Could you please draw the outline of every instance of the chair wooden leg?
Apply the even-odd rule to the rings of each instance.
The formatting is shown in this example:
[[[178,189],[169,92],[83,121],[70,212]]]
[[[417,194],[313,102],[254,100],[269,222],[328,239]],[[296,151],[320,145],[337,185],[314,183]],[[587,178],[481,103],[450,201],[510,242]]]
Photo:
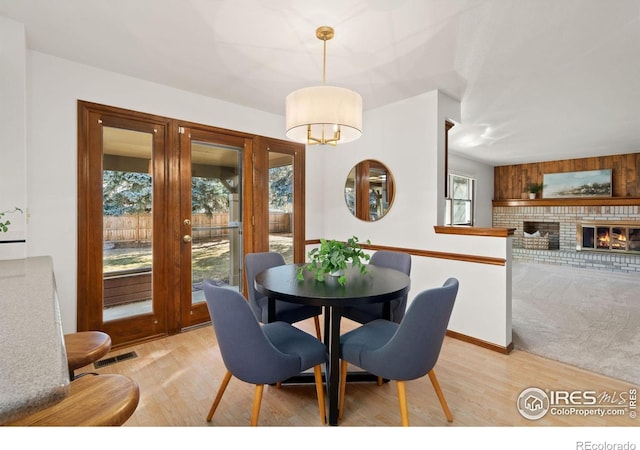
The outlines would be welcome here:
[[[433,368],[428,374],[441,405],[448,422],[453,422],[453,417],[450,411],[446,401],[435,374]]]
[[[324,392],[324,387],[322,377],[322,365],[314,366],[314,372],[316,387],[319,409],[322,426],[326,424],[326,410]]]
[[[258,384],[255,389],[253,406],[252,410],[251,421],[250,426],[257,426],[261,404],[262,396],[264,388],[264,384]]]
[[[402,426],[407,427],[409,426],[408,410],[407,405],[406,390],[406,386],[404,381],[396,381],[399,403],[400,407],[401,421]]]
[[[320,328],[320,325],[319,316],[315,316],[313,317],[317,338],[320,340],[322,340]]]
[[[339,390],[340,388],[339,395],[339,411],[338,418],[342,419],[343,415],[345,396],[347,378],[347,374],[348,362],[345,360],[341,360],[340,377]]]
[[[219,388],[217,394],[210,410],[207,417],[207,422],[211,421],[215,411],[220,402],[228,384],[232,376],[231,372],[227,371]]]

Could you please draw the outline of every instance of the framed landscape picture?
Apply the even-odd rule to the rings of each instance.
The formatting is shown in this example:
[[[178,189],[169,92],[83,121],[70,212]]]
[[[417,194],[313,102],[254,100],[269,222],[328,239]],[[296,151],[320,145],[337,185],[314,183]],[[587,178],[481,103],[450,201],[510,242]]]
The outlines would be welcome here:
[[[542,198],[589,197],[612,197],[612,173],[611,169],[604,169],[602,170],[596,170],[572,172],[545,174],[543,176],[543,185]]]

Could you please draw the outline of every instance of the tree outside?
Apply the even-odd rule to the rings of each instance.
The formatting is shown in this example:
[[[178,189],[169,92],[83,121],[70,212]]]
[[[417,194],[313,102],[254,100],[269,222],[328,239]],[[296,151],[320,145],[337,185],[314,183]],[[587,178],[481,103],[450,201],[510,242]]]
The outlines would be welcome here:
[[[103,175],[103,215],[108,216],[121,216],[150,215],[152,206],[152,179],[149,174],[141,173],[104,170]],[[221,236],[221,238],[194,240],[192,246],[193,276],[194,281],[209,278],[228,282],[229,252],[229,237]],[[105,242],[104,255],[104,273],[109,272],[151,268],[152,256],[150,241],[142,242]],[[229,213],[229,191],[219,179],[192,177],[192,213],[210,216],[217,213]],[[292,166],[288,165],[271,169],[269,173],[269,210],[290,212],[293,198],[292,185]],[[291,240],[272,235],[270,239],[272,251],[282,252],[285,258],[292,256]]]

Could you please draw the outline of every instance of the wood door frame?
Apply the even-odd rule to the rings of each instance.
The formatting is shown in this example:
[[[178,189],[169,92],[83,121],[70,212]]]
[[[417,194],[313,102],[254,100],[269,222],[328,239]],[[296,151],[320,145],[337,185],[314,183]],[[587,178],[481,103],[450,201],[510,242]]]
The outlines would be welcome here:
[[[148,114],[139,113],[87,102],[78,101],[78,216],[77,329],[81,331],[102,329],[108,332],[110,327],[117,327],[121,320],[115,320],[106,325],[103,320],[102,309],[103,287],[103,253],[95,250],[103,247],[102,204],[94,201],[97,197],[102,198],[102,176],[97,176],[91,172],[102,171],[102,152],[98,153],[93,149],[102,147],[102,126],[119,127],[152,133],[154,145],[166,149],[170,123],[170,119]],[[160,300],[154,302],[153,313],[137,316],[128,327],[127,342],[134,342],[167,334],[167,325],[166,314],[159,310]],[[153,174],[166,173],[165,154],[153,152]],[[162,230],[168,226],[163,220],[153,220],[153,233],[159,241],[153,245],[164,246]],[[157,177],[163,179],[154,184],[154,195],[168,201],[166,194],[169,185],[162,182],[166,177]],[[153,251],[153,265],[162,271],[167,259]],[[165,291],[167,280],[157,279],[152,281],[155,290]],[[170,207],[160,202],[158,206],[161,210]],[[114,345],[119,344],[119,339],[114,336]],[[151,319],[152,327],[148,325]]]
[[[269,201],[263,194],[268,191],[269,173],[269,152],[288,154],[293,157],[294,183],[294,247],[293,254],[295,263],[303,263],[306,257],[305,250],[305,176],[304,171],[306,166],[305,155],[305,145],[276,139],[257,136],[254,140],[254,146],[256,150],[254,158],[254,167],[252,183],[258,188],[253,191],[252,217],[254,232],[251,250],[246,252],[263,252],[269,250]]]
[[[243,163],[245,172],[243,178],[243,260],[245,253],[268,250],[268,200],[263,194],[268,191],[268,150],[294,155],[294,184],[294,257],[296,262],[303,262],[305,258],[305,201],[305,146],[301,144],[144,113],[85,101],[78,99],[78,183],[77,198],[78,202],[77,295],[77,330],[82,331],[102,328],[102,314],[101,303],[103,292],[102,253],[94,250],[98,242],[101,248],[103,243],[102,226],[97,227],[91,217],[102,217],[102,207],[92,200],[97,195],[102,196],[102,184],[89,174],[92,168],[102,167],[102,155],[99,160],[89,150],[91,146],[102,145],[102,133],[91,132],[91,124],[96,122],[102,115],[151,124],[162,124],[164,131],[162,135],[166,151],[165,158],[161,161],[154,160],[154,171],[162,171],[165,183],[158,187],[166,198],[165,211],[162,221],[154,221],[154,234],[157,238],[164,233],[166,237],[163,243],[166,254],[158,255],[154,252],[154,268],[159,268],[169,275],[154,281],[154,289],[160,289],[165,297],[176,301],[166,301],[163,312],[165,319],[151,335],[144,335],[134,330],[128,342],[113,342],[114,348],[132,343],[178,333],[182,330],[182,306],[180,302],[180,281],[181,261],[170,255],[179,255],[183,231],[180,191],[169,186],[176,186],[180,177],[180,126],[230,136],[236,143],[238,138],[243,139]]]
[[[190,153],[180,150],[186,146],[190,147],[192,139],[207,141],[212,138],[219,144],[242,148],[243,179],[242,194],[243,192],[242,217],[243,252],[240,258],[244,258],[244,236],[251,236],[252,229],[245,219],[245,214],[251,213],[246,204],[245,197],[252,197],[251,193],[254,189],[252,183],[247,182],[247,170],[251,170],[253,136],[247,134],[181,121],[176,131],[179,135],[178,139],[180,143],[178,147],[180,166],[180,178],[190,180],[191,171],[190,166],[191,162]],[[193,305],[185,303],[178,306],[175,317],[176,331],[210,321],[208,309],[205,303]],[[177,219],[178,232],[176,241],[178,245],[177,251],[181,251],[183,244],[181,237],[192,232],[190,225],[185,225],[183,221],[186,205],[191,205],[191,191],[182,190],[176,193],[180,206],[174,215]],[[191,258],[181,258],[179,272],[185,272],[190,268]],[[185,298],[190,295],[190,287],[178,286],[179,298]],[[188,136],[192,133],[196,136]]]

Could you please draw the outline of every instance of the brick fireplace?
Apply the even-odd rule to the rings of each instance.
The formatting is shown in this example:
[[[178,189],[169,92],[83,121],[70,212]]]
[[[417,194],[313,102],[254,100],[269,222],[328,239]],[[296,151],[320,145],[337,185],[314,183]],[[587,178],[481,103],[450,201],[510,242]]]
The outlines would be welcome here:
[[[548,200],[533,200],[531,201],[495,201],[493,208],[493,226],[500,228],[515,228],[513,243],[513,259],[518,260],[624,272],[640,272],[640,204],[602,205],[583,204],[588,202],[564,203]],[[524,248],[524,232],[531,234],[538,230],[542,236],[548,235],[549,241],[548,249],[537,249]],[[608,243],[604,244],[608,233]],[[593,244],[591,237],[593,233]]]

